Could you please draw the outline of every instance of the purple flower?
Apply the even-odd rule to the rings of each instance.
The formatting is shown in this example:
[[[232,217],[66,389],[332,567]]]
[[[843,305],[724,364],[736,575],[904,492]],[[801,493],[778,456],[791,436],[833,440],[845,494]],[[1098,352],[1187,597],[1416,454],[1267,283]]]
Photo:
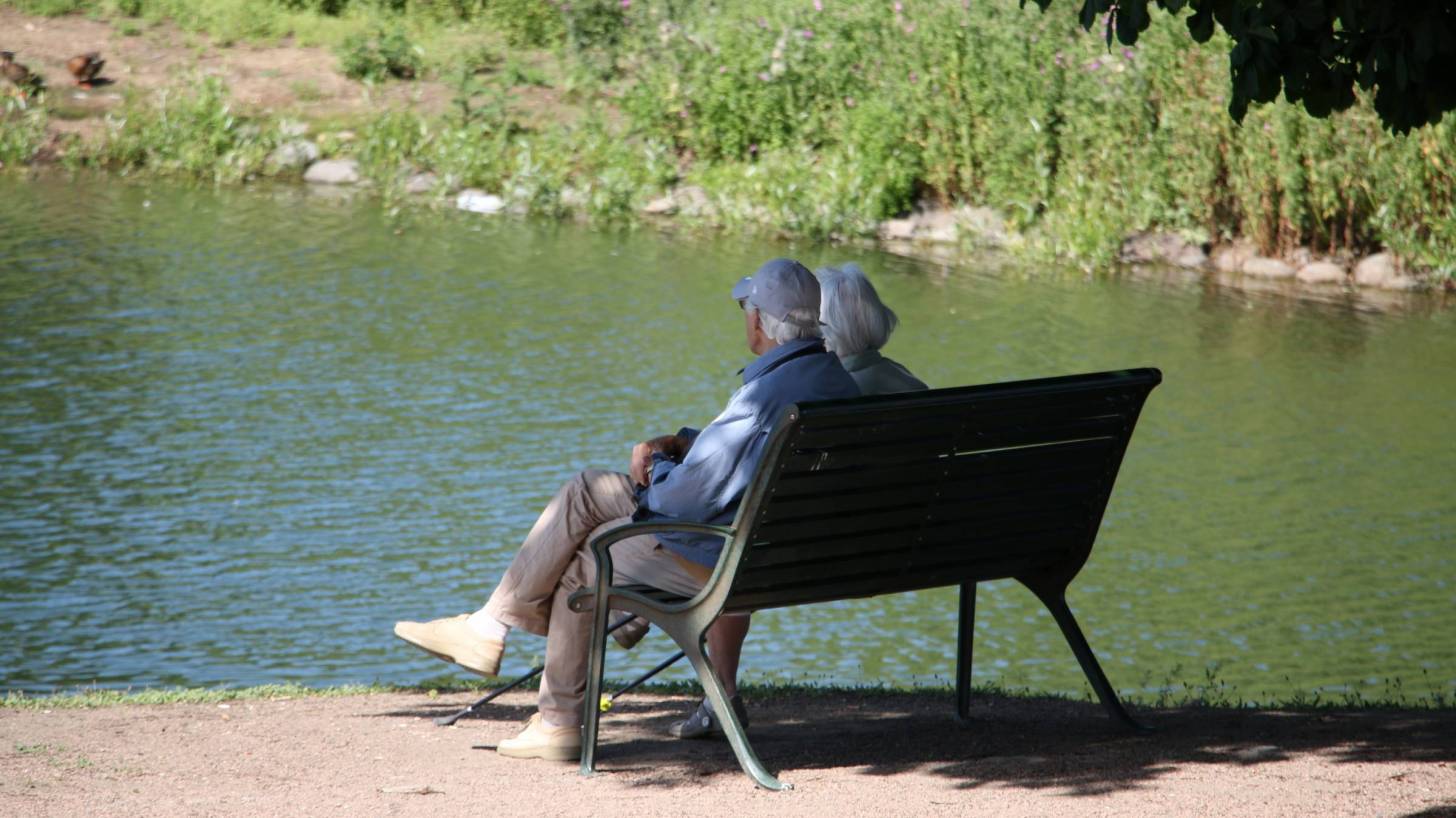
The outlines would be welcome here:
[[[849,108],[855,107],[856,103],[855,98],[851,96],[847,96],[844,100],[844,104]]]
[[[897,1],[893,5],[893,9],[895,14],[899,14],[903,12],[903,7],[902,3]]]
[[[719,75],[727,73],[728,70],[726,66],[718,66],[718,71]]]
[[[908,78],[911,83],[918,83],[918,73],[914,71],[911,71]]]
[[[1097,59],[1093,59],[1087,66],[1087,70],[1092,71],[1098,71],[1101,67],[1101,61]]]
[[[767,72],[759,72],[757,75],[758,79],[764,82],[768,82],[772,79],[771,75]]]
[[[1054,55],[1054,64],[1058,66],[1062,66],[1065,64],[1063,52],[1057,51]]]
[[[749,146],[749,153],[756,155],[759,149],[757,143],[754,143]]]
[[[767,29],[769,26],[767,19],[763,17],[757,19],[757,23],[760,28]]]
[[[679,118],[684,119],[688,118],[689,115],[687,109],[682,109],[684,110],[680,110],[678,114]]]
[[[1122,52],[1122,56],[1127,60],[1132,60],[1135,55],[1132,49],[1124,48]]]
[[[814,0],[813,5],[816,12],[823,12],[823,7],[822,0]]]
[[[620,5],[623,10],[630,9],[631,4],[631,0],[620,0]]]
[[[913,34],[916,29],[916,24],[911,23],[903,27],[904,32],[908,35]]]
[[[814,38],[813,30],[805,29],[801,31],[801,35],[805,40]]]

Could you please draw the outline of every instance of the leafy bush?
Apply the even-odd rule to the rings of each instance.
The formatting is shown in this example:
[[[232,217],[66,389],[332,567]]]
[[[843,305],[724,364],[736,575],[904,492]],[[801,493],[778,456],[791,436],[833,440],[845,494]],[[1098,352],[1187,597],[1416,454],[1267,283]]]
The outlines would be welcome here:
[[[489,26],[502,34],[510,45],[517,47],[543,47],[553,45],[562,41],[566,32],[564,21],[558,5],[550,0],[488,0],[484,9],[484,19]]]
[[[38,104],[28,103],[19,99],[7,97],[0,104],[0,168],[24,164],[32,158],[45,142],[47,118],[44,108]]]
[[[145,167],[155,171],[182,174],[219,181],[240,181],[260,171],[269,152],[277,145],[280,135],[233,113],[225,85],[215,77],[209,77],[189,88],[165,90],[149,103],[133,97],[127,101],[120,115],[108,116],[108,136],[87,160],[126,169]]]
[[[391,77],[401,79],[414,79],[421,69],[423,52],[409,40],[403,30],[398,28],[386,29],[381,28],[367,33],[353,34],[346,37],[337,52],[340,59],[341,71],[350,78],[375,82],[383,81]]]

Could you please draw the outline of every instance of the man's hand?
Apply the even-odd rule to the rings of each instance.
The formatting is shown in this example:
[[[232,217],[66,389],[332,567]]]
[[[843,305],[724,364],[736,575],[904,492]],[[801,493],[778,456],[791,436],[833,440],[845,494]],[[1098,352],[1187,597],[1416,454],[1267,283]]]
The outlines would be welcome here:
[[[665,435],[638,444],[633,448],[630,460],[629,474],[635,485],[647,486],[653,461],[652,457],[653,453],[660,453],[677,462],[681,462],[691,445],[689,440],[673,435]]]
[[[634,484],[641,486],[647,485],[648,476],[652,463],[652,455],[654,451],[650,441],[635,444],[631,453],[629,473]]]

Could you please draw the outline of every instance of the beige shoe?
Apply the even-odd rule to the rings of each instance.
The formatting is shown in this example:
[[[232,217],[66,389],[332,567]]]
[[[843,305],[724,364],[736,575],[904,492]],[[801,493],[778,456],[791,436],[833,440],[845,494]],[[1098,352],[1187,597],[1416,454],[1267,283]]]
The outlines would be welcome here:
[[[504,647],[503,641],[485,639],[467,624],[468,614],[463,614],[455,617],[439,619],[424,623],[405,621],[397,622],[393,631],[397,637],[445,661],[454,663],[481,676],[492,677],[498,675]]]
[[[557,761],[572,761],[580,759],[582,743],[581,727],[551,727],[544,724],[538,712],[531,717],[526,728],[515,738],[503,740],[499,743],[497,750],[500,755],[513,758],[538,758]]]

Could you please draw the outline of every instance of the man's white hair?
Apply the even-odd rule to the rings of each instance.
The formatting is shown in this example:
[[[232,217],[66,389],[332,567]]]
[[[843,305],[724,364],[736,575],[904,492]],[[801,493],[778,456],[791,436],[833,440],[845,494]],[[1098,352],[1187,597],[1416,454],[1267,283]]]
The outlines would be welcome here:
[[[761,310],[749,300],[746,306],[757,313],[763,333],[779,345],[797,339],[823,337],[820,329],[818,311],[810,308],[797,308],[789,311],[783,320],[778,319]]]
[[[898,323],[896,314],[881,301],[876,291],[859,266],[853,263],[847,263],[837,268],[827,267],[814,271],[820,282],[821,294],[821,319],[824,323],[824,334],[827,349],[834,352],[842,358],[855,355],[870,349],[880,349],[886,344]]]

